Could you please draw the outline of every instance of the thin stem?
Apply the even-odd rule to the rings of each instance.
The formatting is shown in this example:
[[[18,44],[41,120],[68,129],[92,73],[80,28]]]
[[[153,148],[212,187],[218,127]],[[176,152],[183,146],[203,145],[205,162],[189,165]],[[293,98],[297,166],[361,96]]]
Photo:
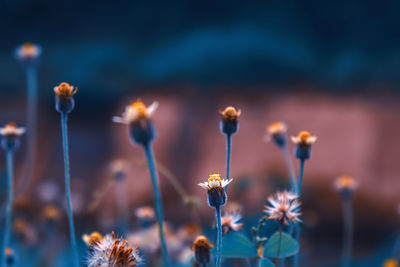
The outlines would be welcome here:
[[[282,227],[282,223],[279,223],[279,237],[278,246],[277,253],[276,262],[276,266],[279,266],[279,258],[281,243]]]
[[[2,266],[5,267],[7,266],[5,259],[5,249],[9,246],[10,240],[10,233],[12,217],[12,213],[13,193],[13,150],[11,149],[7,149],[6,152],[7,175],[7,198],[6,211],[5,224],[4,229],[3,244],[1,252]]]
[[[68,142],[67,121],[68,115],[65,113],[61,113],[61,123],[63,143],[64,160],[65,182],[65,189],[67,205],[70,235],[71,243],[72,247],[74,267],[79,267],[79,259],[76,241],[75,234],[74,224],[71,201],[70,184],[69,156],[68,147]]]
[[[295,227],[296,233],[296,237],[295,235],[296,240],[299,245],[299,249],[300,251],[300,242],[301,232],[301,228],[299,224],[296,224]],[[294,262],[293,266],[296,267],[300,266],[299,265],[299,258],[300,252],[299,250],[298,252],[294,257]]]
[[[231,134],[226,134],[227,144],[227,154],[226,161],[227,159],[226,166],[226,179],[229,179],[230,177],[230,165],[231,149]],[[225,191],[226,189],[228,187],[225,187]]]
[[[342,262],[341,266],[346,267],[350,266],[351,256],[352,252],[353,230],[353,217],[352,204],[351,197],[342,196],[343,215],[344,219],[344,232],[343,243]]]
[[[118,214],[118,218],[117,222],[119,229],[120,234],[125,234],[127,231],[129,220],[127,216],[129,213],[129,204],[127,200],[126,184],[124,180],[116,182],[115,193],[116,201]]]
[[[304,169],[304,165],[305,161],[304,159],[300,159],[300,163],[299,178],[298,180],[296,193],[298,197],[300,197],[302,182],[303,175]]]
[[[217,207],[216,208],[216,212],[217,230],[217,237],[216,260],[216,267],[220,267],[221,265],[221,258],[222,240],[222,236],[221,217],[221,207],[219,206]]]
[[[21,182],[19,182],[19,189],[17,195],[21,195],[25,191],[29,184],[31,180],[32,175],[34,172],[34,167],[36,150],[37,122],[37,105],[38,99],[37,77],[36,66],[30,66],[26,68],[27,90],[27,142],[26,165],[26,169]]]
[[[147,143],[144,147],[146,155],[151,176],[155,201],[156,213],[158,225],[160,238],[160,242],[162,253],[163,263],[165,267],[168,266],[170,262],[168,254],[167,247],[164,235],[163,222],[162,206],[161,199],[158,187],[158,184],[153,155],[151,145]]]
[[[287,147],[286,144],[283,148],[282,146],[282,150],[284,157],[288,170],[290,179],[291,189],[294,193],[296,189],[296,176],[292,160],[291,160],[289,152]]]

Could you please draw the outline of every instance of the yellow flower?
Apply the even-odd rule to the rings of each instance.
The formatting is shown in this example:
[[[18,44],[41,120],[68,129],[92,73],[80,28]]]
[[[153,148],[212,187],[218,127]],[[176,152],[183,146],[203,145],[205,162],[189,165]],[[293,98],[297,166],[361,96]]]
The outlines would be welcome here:
[[[205,189],[210,190],[216,188],[223,188],[227,186],[233,179],[227,180],[229,179],[221,179],[220,174],[218,173],[211,173],[209,176],[208,180],[209,181],[198,184],[200,186]]]
[[[310,133],[306,131],[303,131],[299,133],[297,137],[292,136],[291,138],[293,142],[297,145],[306,145],[308,146],[313,144],[316,142],[317,138],[316,136],[311,136],[311,134]]]
[[[82,237],[82,239],[88,247],[91,247],[100,242],[103,238],[103,237],[100,233],[96,232],[94,232],[89,235],[85,234]]]
[[[236,110],[234,107],[230,106],[229,106],[224,109],[225,110],[220,109],[219,112],[221,115],[223,119],[230,120],[237,120],[237,118],[241,115],[241,111],[240,109]]]
[[[71,85],[65,82],[63,82],[58,86],[54,87],[54,91],[57,97],[65,99],[70,98],[74,95],[75,95],[78,89],[78,88]]]
[[[340,175],[336,180],[334,184],[335,188],[340,191],[344,190],[348,190],[352,191],[357,187],[357,183],[355,180],[355,179],[348,175]]]
[[[41,52],[41,48],[38,46],[34,44],[30,43],[25,43],[17,48],[16,53],[16,57],[21,60],[31,60],[35,59],[40,56]]]
[[[385,261],[383,265],[383,267],[399,267],[399,264],[397,260],[395,259],[389,259]]]
[[[154,113],[158,106],[158,102],[154,102],[149,106],[147,108],[141,100],[137,100],[126,107],[125,111],[122,115],[121,117],[115,116],[113,118],[113,122],[127,124],[132,124],[137,122],[141,120],[142,119],[150,119],[153,113]]]
[[[16,127],[18,126],[14,123],[8,123],[8,124],[1,128],[0,129],[0,135],[5,136],[3,137],[8,137],[12,138],[20,136],[25,133],[25,128],[23,127]]]
[[[51,221],[57,221],[60,217],[60,212],[58,208],[56,206],[52,205],[48,205],[43,209],[42,213],[42,217],[46,220]]]
[[[268,134],[272,136],[276,135],[280,135],[285,134],[287,130],[287,125],[282,122],[275,122],[271,124],[267,127],[267,130]]]

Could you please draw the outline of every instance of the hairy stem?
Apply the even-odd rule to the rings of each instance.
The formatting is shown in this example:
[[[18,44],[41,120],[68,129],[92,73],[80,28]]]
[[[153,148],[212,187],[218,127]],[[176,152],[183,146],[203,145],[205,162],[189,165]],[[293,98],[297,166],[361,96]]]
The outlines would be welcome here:
[[[70,183],[69,157],[68,146],[67,118],[69,116],[65,113],[61,113],[61,119],[62,137],[63,141],[64,163],[65,185],[65,190],[67,205],[69,225],[71,243],[72,247],[74,267],[79,267],[79,259],[76,241],[74,224],[72,208],[71,202]]]
[[[144,147],[148,163],[148,166],[150,171],[153,188],[155,203],[156,213],[159,231],[160,239],[161,251],[162,253],[163,263],[165,267],[169,266],[170,261],[167,249],[167,247],[164,235],[163,222],[162,206],[161,199],[158,187],[158,184],[153,155],[151,145],[147,143]]]

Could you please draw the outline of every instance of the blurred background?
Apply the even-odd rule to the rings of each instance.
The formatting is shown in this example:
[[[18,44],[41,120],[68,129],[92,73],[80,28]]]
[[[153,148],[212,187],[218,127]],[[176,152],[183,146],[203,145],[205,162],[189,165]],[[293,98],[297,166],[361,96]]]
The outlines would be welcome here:
[[[205,181],[211,171],[225,172],[225,138],[219,131],[219,109],[232,105],[242,110],[239,132],[233,136],[231,176],[235,179],[229,191],[229,200],[241,204],[247,229],[256,224],[268,196],[277,189],[285,189],[288,184],[288,174],[282,153],[273,143],[265,141],[267,124],[283,120],[288,126],[288,135],[295,135],[304,129],[319,137],[306,164],[304,178],[304,228],[302,260],[310,266],[335,266],[341,254],[342,221],[340,196],[333,188],[333,182],[340,174],[348,174],[356,178],[359,184],[354,199],[355,225],[354,257],[356,266],[378,266],[390,255],[399,221],[396,208],[400,200],[400,143],[397,139],[400,134],[400,47],[398,14],[400,2],[392,1],[268,1],[50,1],[5,0],[0,3],[0,125],[13,121],[20,125],[26,125],[26,82],[24,69],[14,56],[15,47],[26,42],[38,44],[42,49],[38,71],[39,96],[38,117],[38,150],[28,189],[16,200],[22,211],[14,217],[23,219],[33,232],[37,231],[39,211],[49,204],[55,204],[62,209],[58,235],[66,240],[68,235],[64,203],[63,168],[59,115],[54,109],[53,87],[64,81],[78,87],[75,110],[69,116],[70,148],[73,201],[76,218],[77,236],[94,231],[111,232],[123,214],[132,232],[136,228],[135,209],[144,205],[153,205],[151,185],[142,150],[130,144],[126,127],[112,123],[112,116],[121,114],[127,104],[139,97],[148,105],[157,100],[160,105],[154,116],[157,138],[154,144],[155,156],[165,171],[160,174],[165,219],[173,229],[199,219],[202,225],[210,227],[213,222],[213,211],[206,204],[205,192],[196,184]],[[110,165],[116,158],[130,162],[125,179],[112,184]],[[16,183],[22,180],[25,168],[26,139],[16,154]],[[2,201],[5,197],[5,156],[0,153],[0,166]],[[196,219],[191,208],[182,199],[192,195],[198,202]],[[185,193],[177,191],[167,178],[168,174],[175,176]],[[122,214],[117,197],[122,187],[126,190]],[[42,238],[38,232],[33,244]],[[292,157],[297,171],[299,163]]]

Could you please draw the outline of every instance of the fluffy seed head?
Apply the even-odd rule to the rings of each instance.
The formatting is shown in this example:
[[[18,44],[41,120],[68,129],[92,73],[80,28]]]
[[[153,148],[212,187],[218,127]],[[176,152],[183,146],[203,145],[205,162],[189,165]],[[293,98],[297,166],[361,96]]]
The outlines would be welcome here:
[[[301,221],[299,217],[301,215],[300,211],[300,205],[301,203],[297,200],[297,196],[290,192],[284,191],[282,192],[278,192],[274,195],[268,198],[269,205],[265,206],[264,212],[268,214],[268,218],[271,220],[275,220],[282,224],[288,225],[290,221],[296,223]]]
[[[227,234],[232,231],[240,231],[242,228],[243,227],[243,223],[240,223],[241,217],[240,213],[226,213],[221,219],[221,226],[223,234]]]

